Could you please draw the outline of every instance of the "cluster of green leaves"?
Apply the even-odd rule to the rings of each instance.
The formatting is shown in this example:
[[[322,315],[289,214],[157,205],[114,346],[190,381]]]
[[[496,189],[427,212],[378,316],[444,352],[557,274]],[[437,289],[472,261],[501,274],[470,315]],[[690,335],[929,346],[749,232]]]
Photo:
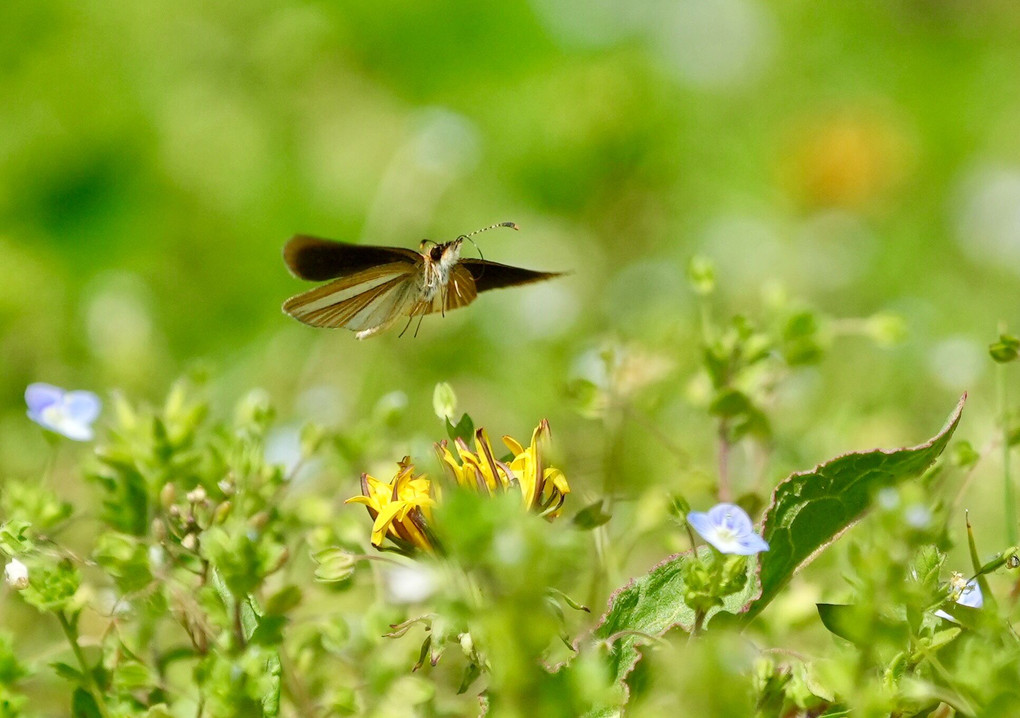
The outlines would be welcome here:
[[[120,396],[115,399],[108,441],[98,446],[85,475],[101,495],[101,508],[88,557],[83,559],[57,541],[61,523],[72,517],[71,507],[45,488],[20,487],[6,492],[2,550],[27,564],[31,580],[20,596],[43,613],[54,616],[70,643],[74,661],[54,663],[57,673],[74,685],[71,705],[76,716],[166,716],[188,709],[223,715],[279,714],[282,629],[303,595],[299,587],[278,576],[288,561],[295,538],[287,533],[294,520],[281,504],[293,474],[264,460],[264,447],[273,412],[262,392],[253,392],[241,402],[231,423],[209,423],[207,404],[190,397],[184,383],[177,384],[160,410],[141,409]],[[81,639],[83,617],[106,624],[95,650],[86,650]],[[113,591],[107,603],[97,602],[96,591]]]

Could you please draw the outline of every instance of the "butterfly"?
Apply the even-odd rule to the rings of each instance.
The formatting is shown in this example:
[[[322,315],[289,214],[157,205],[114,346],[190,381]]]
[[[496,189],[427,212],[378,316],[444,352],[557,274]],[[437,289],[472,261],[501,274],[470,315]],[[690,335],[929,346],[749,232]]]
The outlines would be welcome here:
[[[424,314],[443,313],[472,303],[479,292],[554,278],[562,273],[535,271],[480,259],[460,258],[461,244],[473,235],[498,227],[519,228],[514,222],[500,222],[444,243],[422,240],[418,251],[404,248],[357,245],[297,234],[288,241],[283,250],[284,262],[297,278],[314,281],[333,280],[323,285],[289,298],[283,305],[283,311],[303,323],[317,327],[345,327],[356,332],[358,340],[384,331],[406,316],[407,322],[400,336],[406,331],[414,317],[419,317],[419,327]]]

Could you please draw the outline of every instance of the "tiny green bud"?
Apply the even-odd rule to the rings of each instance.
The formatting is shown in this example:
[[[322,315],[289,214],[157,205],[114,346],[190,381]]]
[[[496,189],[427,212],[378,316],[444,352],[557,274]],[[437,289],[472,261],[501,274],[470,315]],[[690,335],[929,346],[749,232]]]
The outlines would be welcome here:
[[[694,291],[701,296],[706,296],[712,293],[715,288],[715,270],[714,263],[708,258],[702,255],[694,255],[689,262],[687,271],[688,279]]]
[[[466,657],[471,658],[474,654],[473,638],[469,632],[459,634],[458,639],[463,652]]]
[[[156,541],[160,542],[166,539],[168,532],[165,524],[161,519],[157,518],[152,520],[151,528],[151,532]]]
[[[229,499],[221,503],[216,507],[213,518],[213,523],[222,524],[228,517],[232,509],[232,503]]]
[[[436,384],[433,395],[433,408],[438,418],[453,421],[457,406],[457,397],[452,387],[446,381]]]
[[[895,346],[903,341],[907,334],[907,326],[902,316],[892,313],[882,312],[873,315],[867,319],[865,324],[868,335],[879,345],[885,347]]]
[[[176,490],[175,485],[171,483],[166,483],[160,491],[160,502],[164,509],[169,509],[174,505],[176,498]]]
[[[269,520],[269,514],[265,511],[260,511],[251,517],[249,522],[252,528],[261,531],[267,524]]]

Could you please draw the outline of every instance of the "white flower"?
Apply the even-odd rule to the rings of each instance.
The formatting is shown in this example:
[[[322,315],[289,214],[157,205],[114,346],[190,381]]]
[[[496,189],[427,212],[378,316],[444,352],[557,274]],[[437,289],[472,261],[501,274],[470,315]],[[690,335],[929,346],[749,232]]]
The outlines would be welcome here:
[[[7,584],[16,590],[21,590],[29,587],[29,574],[27,566],[14,557],[6,566],[4,572],[4,577]]]
[[[972,608],[981,608],[983,604],[983,597],[980,587],[975,579],[967,581],[964,575],[958,572],[953,572],[949,581],[950,590],[949,598],[960,605]],[[934,615],[955,622],[957,621],[946,612],[942,610],[937,610]]]
[[[387,568],[383,574],[387,594],[391,602],[399,604],[419,603],[430,597],[435,591],[437,587],[437,580],[433,570],[420,565],[400,565]]]

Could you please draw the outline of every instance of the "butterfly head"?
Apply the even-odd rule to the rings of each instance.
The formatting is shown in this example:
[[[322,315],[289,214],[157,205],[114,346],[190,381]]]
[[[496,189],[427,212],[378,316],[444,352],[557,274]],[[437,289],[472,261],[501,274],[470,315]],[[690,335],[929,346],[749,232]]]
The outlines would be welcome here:
[[[461,247],[464,237],[459,237],[453,241],[441,244],[426,239],[421,241],[419,250],[423,257],[427,259],[431,264],[443,267],[447,271],[459,260]]]

